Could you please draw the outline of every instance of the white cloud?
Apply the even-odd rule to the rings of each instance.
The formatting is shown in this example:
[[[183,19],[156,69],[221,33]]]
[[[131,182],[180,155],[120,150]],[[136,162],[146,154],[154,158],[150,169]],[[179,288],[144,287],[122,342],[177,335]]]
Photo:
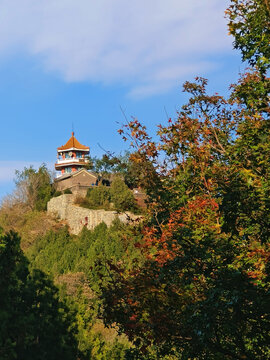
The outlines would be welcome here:
[[[67,82],[86,81],[109,83],[120,82],[130,86],[130,95],[137,96],[165,91],[179,83],[179,77],[185,77],[215,67],[216,62],[208,60],[216,54],[225,53],[231,48],[231,39],[228,38],[224,13],[228,1],[212,0],[139,0],[133,1],[119,0],[2,0],[0,4],[0,56],[12,52],[23,51],[41,58],[46,70],[58,72]]]

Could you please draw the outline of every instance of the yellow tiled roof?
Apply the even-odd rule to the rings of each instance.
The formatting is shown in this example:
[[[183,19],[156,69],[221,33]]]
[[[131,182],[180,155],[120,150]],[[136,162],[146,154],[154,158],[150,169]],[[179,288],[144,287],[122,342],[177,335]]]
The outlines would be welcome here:
[[[74,132],[72,132],[72,136],[71,137],[67,142],[66,144],[62,146],[57,148],[59,150],[67,150],[71,148],[75,148],[79,150],[90,150],[89,147],[86,146],[81,144],[74,136]]]

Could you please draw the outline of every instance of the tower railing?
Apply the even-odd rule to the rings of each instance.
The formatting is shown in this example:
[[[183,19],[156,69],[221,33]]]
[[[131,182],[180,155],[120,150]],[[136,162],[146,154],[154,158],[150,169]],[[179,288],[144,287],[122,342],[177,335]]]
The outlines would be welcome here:
[[[89,159],[81,158],[70,158],[68,159],[57,159],[56,163],[58,164],[62,164],[77,163],[89,163]]]

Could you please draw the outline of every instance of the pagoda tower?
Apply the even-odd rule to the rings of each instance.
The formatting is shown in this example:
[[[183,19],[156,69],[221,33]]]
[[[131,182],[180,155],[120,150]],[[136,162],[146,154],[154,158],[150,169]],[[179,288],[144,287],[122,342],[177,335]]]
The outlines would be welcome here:
[[[88,157],[90,150],[90,148],[86,146],[81,144],[75,137],[72,131],[72,135],[65,145],[57,148],[57,161],[55,164],[55,168],[57,171],[61,171],[61,175],[73,173],[84,168],[88,165],[89,161]]]

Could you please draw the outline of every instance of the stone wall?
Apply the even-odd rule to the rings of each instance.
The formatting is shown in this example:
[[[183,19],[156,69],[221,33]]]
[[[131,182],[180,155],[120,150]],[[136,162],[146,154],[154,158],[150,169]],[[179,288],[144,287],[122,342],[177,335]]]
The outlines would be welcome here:
[[[124,223],[132,223],[135,221],[140,221],[142,218],[142,216],[135,215],[129,212],[123,213],[117,213],[116,211],[94,210],[83,208],[77,205],[73,204],[74,196],[73,194],[65,194],[60,196],[52,198],[47,205],[47,212],[56,216],[62,220],[66,220],[69,226],[71,234],[79,234],[83,227],[85,226],[89,229],[93,229],[98,225],[103,222],[109,227],[116,218],[117,218]]]

